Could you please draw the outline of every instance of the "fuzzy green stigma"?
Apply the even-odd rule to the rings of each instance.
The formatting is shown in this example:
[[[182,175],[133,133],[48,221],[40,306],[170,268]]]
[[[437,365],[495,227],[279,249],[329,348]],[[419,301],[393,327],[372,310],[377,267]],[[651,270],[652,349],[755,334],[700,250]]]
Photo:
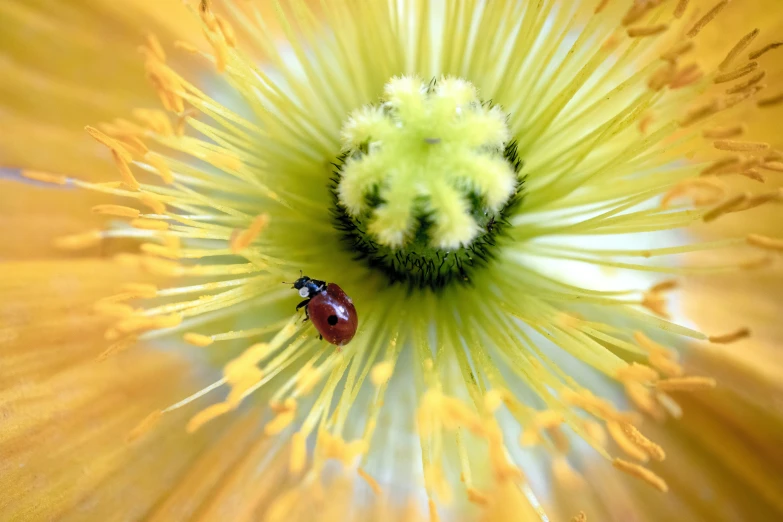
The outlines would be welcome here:
[[[404,280],[416,286],[438,286],[452,279],[469,281],[469,268],[487,262],[509,209],[518,202],[520,166],[507,124],[507,116],[500,108],[479,99],[477,90],[470,82],[455,78],[443,78],[426,84],[416,77],[398,77],[387,83],[381,103],[353,111],[342,129],[343,154],[338,165],[339,175],[335,181],[336,215],[339,227],[345,232],[353,250],[390,273],[393,281]]]

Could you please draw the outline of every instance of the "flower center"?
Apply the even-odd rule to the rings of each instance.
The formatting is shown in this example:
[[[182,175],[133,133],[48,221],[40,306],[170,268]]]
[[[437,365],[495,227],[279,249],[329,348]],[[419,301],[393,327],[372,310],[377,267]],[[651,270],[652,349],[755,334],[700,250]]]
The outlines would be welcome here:
[[[446,78],[426,84],[414,77],[399,77],[387,83],[381,103],[354,111],[342,127],[343,152],[336,164],[338,176],[334,181],[335,222],[350,249],[389,276],[391,282],[404,282],[412,286],[439,288],[452,281],[470,282],[472,270],[489,263],[506,223],[505,217],[521,202],[520,162],[516,155],[516,144],[510,140],[506,114],[498,107],[480,100],[475,87],[463,79]]]

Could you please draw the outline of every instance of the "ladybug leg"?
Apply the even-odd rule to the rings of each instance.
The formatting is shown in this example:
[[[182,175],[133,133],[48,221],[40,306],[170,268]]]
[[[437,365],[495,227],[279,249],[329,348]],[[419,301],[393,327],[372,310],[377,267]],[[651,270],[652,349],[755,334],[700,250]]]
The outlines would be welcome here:
[[[323,340],[323,335],[320,335],[319,333],[319,340]]]
[[[310,319],[309,318],[309,311],[307,305],[309,303],[310,299],[306,299],[298,304],[296,308],[297,312],[300,308],[304,307],[305,313],[305,318],[303,322],[305,322]]]

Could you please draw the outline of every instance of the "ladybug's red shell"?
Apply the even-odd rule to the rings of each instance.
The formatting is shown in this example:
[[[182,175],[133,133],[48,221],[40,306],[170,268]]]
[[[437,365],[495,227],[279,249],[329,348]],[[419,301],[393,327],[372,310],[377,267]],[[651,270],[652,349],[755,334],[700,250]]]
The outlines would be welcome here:
[[[347,344],[355,335],[358,325],[358,315],[351,299],[339,286],[333,283],[329,283],[324,291],[320,292],[309,300],[307,307],[310,319],[317,330],[327,342],[340,346]]]

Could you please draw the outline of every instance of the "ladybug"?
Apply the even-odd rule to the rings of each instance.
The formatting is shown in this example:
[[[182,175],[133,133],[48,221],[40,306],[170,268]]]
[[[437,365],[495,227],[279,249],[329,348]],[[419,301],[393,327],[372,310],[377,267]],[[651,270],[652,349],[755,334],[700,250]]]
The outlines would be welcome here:
[[[302,276],[294,282],[293,286],[305,300],[297,305],[296,310],[304,307],[306,316],[305,320],[310,319],[322,338],[335,345],[342,346],[351,341],[355,334],[358,326],[358,316],[351,298],[336,284],[313,279],[307,276]]]

